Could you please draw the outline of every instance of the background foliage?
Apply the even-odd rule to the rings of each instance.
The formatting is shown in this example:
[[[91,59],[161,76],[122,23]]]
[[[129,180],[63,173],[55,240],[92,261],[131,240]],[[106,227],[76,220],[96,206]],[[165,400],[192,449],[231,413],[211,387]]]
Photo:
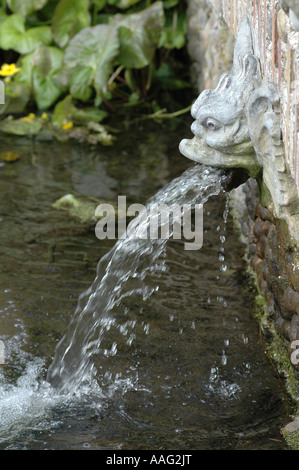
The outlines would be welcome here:
[[[178,91],[190,86],[178,70],[184,71],[184,66],[175,55],[184,49],[186,38],[186,6],[183,0],[168,0],[152,2],[148,0],[2,0],[0,11],[0,56],[2,65],[1,74],[5,82],[6,104],[0,108],[4,118],[0,123],[0,129],[17,134],[37,134],[48,120],[56,128],[72,129],[73,125],[85,125],[98,124],[118,107],[143,105],[152,113],[162,114],[163,100],[170,90]],[[30,111],[29,115],[17,120],[10,116],[23,114]],[[103,129],[94,127],[92,131],[102,135]],[[15,64],[15,69],[9,68],[6,64]]]

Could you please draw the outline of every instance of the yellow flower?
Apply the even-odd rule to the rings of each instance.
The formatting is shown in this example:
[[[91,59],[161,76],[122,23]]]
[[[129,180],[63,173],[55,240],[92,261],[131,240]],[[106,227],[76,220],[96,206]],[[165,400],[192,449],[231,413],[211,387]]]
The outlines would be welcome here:
[[[17,68],[15,64],[4,64],[1,66],[0,75],[1,76],[5,76],[3,77],[12,76],[17,73],[21,70],[21,68]]]
[[[41,116],[42,119],[47,120],[48,118],[48,117],[47,113],[43,112]]]
[[[36,118],[36,115],[34,113],[30,113],[28,116],[21,118],[22,121],[31,122]]]
[[[69,121],[70,122],[65,122],[67,123],[63,124],[62,129],[64,130],[68,130],[73,128],[73,123]]]

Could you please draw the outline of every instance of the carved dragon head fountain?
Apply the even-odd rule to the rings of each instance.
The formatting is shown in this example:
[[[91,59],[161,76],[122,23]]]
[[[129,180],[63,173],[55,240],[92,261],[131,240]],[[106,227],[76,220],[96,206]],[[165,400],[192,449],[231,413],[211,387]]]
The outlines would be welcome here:
[[[257,179],[263,204],[271,207],[276,217],[285,219],[291,217],[296,219],[296,227],[298,219],[298,197],[294,183],[287,170],[284,155],[284,148],[281,136],[279,112],[279,94],[274,84],[265,81],[262,76],[259,59],[254,52],[254,41],[249,20],[245,16],[241,22],[235,45],[233,66],[229,74],[221,76],[217,87],[213,90],[206,90],[202,92],[192,106],[191,115],[195,120],[190,128],[195,137],[182,140],[179,147],[182,154],[190,159],[208,166],[226,169],[238,169],[240,179],[235,187],[250,177]]]

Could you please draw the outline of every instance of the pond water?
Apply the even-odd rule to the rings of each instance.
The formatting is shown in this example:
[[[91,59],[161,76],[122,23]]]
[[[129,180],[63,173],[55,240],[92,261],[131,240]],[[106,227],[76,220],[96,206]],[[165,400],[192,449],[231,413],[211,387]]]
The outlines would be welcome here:
[[[22,156],[15,163],[0,163],[0,254],[0,338],[5,344],[5,364],[0,366],[0,449],[98,449],[285,449],[285,444],[278,430],[289,420],[285,394],[260,341],[258,325],[253,317],[254,301],[242,257],[244,249],[234,231],[231,216],[227,212],[227,196],[222,192],[204,204],[204,245],[199,251],[186,251],[182,240],[170,240],[161,258],[162,269],[146,278],[148,286],[159,286],[146,301],[138,294],[127,297],[116,312],[116,321],[107,332],[101,351],[93,357],[97,375],[96,384],[67,394],[57,394],[45,381],[47,370],[53,359],[56,346],[66,331],[77,305],[78,298],[93,282],[99,260],[114,246],[114,240],[98,240],[95,235],[95,223],[84,224],[51,206],[57,199],[67,194],[117,202],[117,195],[126,195],[128,203],[136,202],[142,204],[159,189],[193,165],[178,153],[177,145],[188,134],[189,123],[172,132],[154,124],[136,127],[131,134],[119,135],[115,146],[93,149],[78,145],[53,142],[31,142],[25,139],[2,139],[2,151],[16,151]]]

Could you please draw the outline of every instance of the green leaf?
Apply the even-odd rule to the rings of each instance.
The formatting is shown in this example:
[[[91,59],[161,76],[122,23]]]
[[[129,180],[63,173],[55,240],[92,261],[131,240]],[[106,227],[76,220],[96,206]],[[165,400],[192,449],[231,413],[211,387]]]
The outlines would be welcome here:
[[[108,4],[113,5],[121,9],[125,9],[130,7],[130,6],[134,5],[142,0],[108,0]]]
[[[68,120],[70,117],[71,110],[73,105],[72,102],[72,96],[68,94],[63,100],[56,104],[53,114],[52,119],[53,124],[59,127],[63,125],[64,121]]]
[[[50,76],[46,77],[42,76],[37,70],[33,70],[33,82],[34,96],[38,109],[43,110],[47,109],[53,105],[61,95],[62,91],[57,84],[54,78]]]
[[[98,11],[99,11],[106,5],[107,1],[108,0],[92,0],[91,4],[96,6]]]
[[[186,42],[187,25],[186,12],[180,12],[174,20],[174,15],[172,11],[167,11],[166,18],[166,22],[164,30],[163,30],[159,44],[159,47],[164,47],[169,49],[173,49],[175,48],[179,49],[183,47]]]
[[[158,80],[165,88],[174,90],[178,89],[182,89],[189,88],[191,87],[190,83],[181,79],[177,78],[176,74],[170,66],[169,64],[165,63],[163,63],[157,70],[153,71],[153,80]]]
[[[14,78],[13,83],[25,85],[29,88],[29,92],[32,91],[37,105],[39,109],[46,109],[53,105],[59,97],[67,88],[64,84],[58,83],[57,76],[61,68],[64,54],[59,48],[52,46],[45,46],[40,43],[35,52],[26,55],[20,58],[17,64],[21,69]]]
[[[183,47],[185,45],[186,39],[185,35],[184,33],[169,29],[170,30],[167,30],[163,31],[159,45],[160,47],[164,47],[169,49],[173,49],[175,48],[179,49]]]
[[[74,107],[71,113],[72,119],[72,120],[76,124],[80,125],[81,124],[83,125],[88,123],[92,121],[93,122],[100,123],[106,116],[107,118],[108,113],[103,110],[91,107],[90,108],[78,109]]]
[[[119,41],[117,31],[113,26],[103,24],[86,28],[79,32],[70,42],[66,49],[64,61],[65,65],[71,72],[71,81],[72,85],[77,87],[79,82],[86,85],[93,83],[98,95],[106,91],[108,79],[113,69],[114,61],[118,54],[119,50]],[[79,71],[80,79],[75,78]]]
[[[20,113],[24,111],[27,105],[30,98],[31,87],[25,83],[18,83],[13,80],[6,88],[5,93],[6,97],[5,101],[5,105],[1,106],[0,113],[5,115],[10,114]]]
[[[163,3],[164,9],[168,9],[172,8],[177,5],[178,5],[179,1],[180,0],[163,0]]]
[[[24,83],[29,86],[30,86],[31,89],[32,80],[32,76],[33,58],[34,54],[33,52],[26,55],[20,57],[17,63],[17,66],[21,68],[21,69],[15,76],[13,81],[19,83]]]
[[[90,67],[76,67],[76,71],[71,76],[69,81],[70,91],[72,96],[76,99],[83,101],[88,101],[92,94],[92,86],[91,88],[93,73],[93,69]]]
[[[7,119],[0,121],[0,130],[6,133],[16,135],[23,136],[34,135],[38,134],[42,127],[42,123],[36,120],[28,121],[21,119],[13,119],[9,116]]]
[[[50,46],[50,47],[40,44],[36,50],[33,56],[33,61],[34,65],[40,74],[44,76],[56,74],[61,68],[63,62],[64,52],[60,49],[54,46]]]
[[[89,2],[88,0],[60,0],[55,10],[52,25],[52,30],[55,42],[62,48],[68,44],[71,38],[84,28],[88,27],[90,25]]]
[[[2,9],[4,8],[0,8],[0,28],[2,24],[7,17],[7,16],[4,10]]]
[[[91,107],[87,107],[83,109],[80,109],[75,106],[72,101],[72,97],[70,94],[56,105],[53,113],[52,120],[53,124],[61,128],[65,121],[71,121],[79,125],[83,125],[92,122],[100,123],[107,115],[107,112],[96,108]]]
[[[61,67],[63,58],[63,51],[55,47],[48,47],[40,44],[34,53],[31,53],[21,58],[19,62],[21,69],[14,81],[21,83],[24,83],[32,88],[35,100],[36,103],[39,109],[47,109],[55,102],[66,88],[57,82],[56,76]]]
[[[162,2],[157,2],[148,8],[138,13],[127,15],[116,14],[111,23],[113,27],[118,29],[120,44],[120,50],[118,58],[118,62],[128,68],[142,68],[150,64],[153,58],[161,36],[165,20],[163,6]]]
[[[140,97],[138,92],[135,92],[131,93],[131,94],[129,98],[129,103],[137,103],[139,101]]]
[[[7,4],[11,11],[25,17],[29,15],[33,12],[42,9],[46,4],[48,0],[7,0]]]
[[[23,17],[16,14],[12,14],[3,21],[0,30],[0,47],[5,50],[13,49],[13,50],[22,54],[26,54],[32,51],[41,43],[48,45],[52,42],[52,36],[50,28],[47,26],[34,27],[25,31],[25,21]]]

